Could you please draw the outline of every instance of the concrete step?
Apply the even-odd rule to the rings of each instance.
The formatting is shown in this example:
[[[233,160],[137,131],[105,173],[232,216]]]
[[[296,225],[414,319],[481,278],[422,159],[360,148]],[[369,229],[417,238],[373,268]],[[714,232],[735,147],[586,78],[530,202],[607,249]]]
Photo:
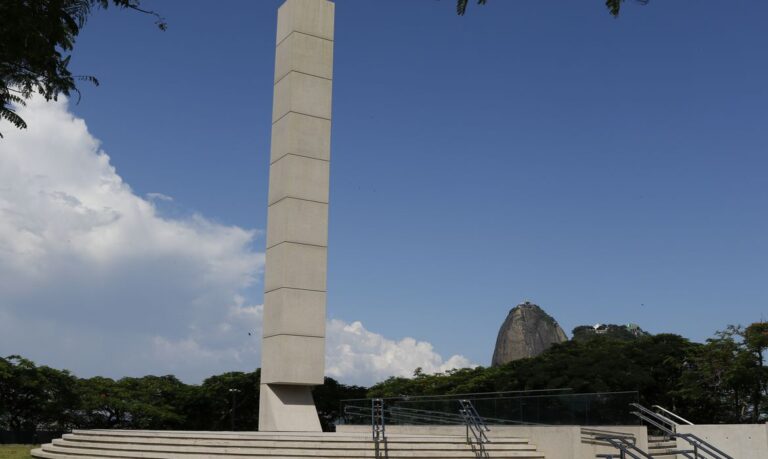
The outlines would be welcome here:
[[[245,452],[223,449],[213,452],[200,453],[177,451],[148,451],[74,448],[47,444],[42,447],[43,452],[69,456],[83,456],[107,458],[148,459],[176,459],[182,457],[186,459],[218,459],[235,456],[242,457],[269,457],[326,458],[375,458],[375,453],[374,449],[364,450],[334,450],[266,448]],[[423,458],[475,458],[474,454],[468,449],[464,451],[426,451],[422,450],[402,451],[395,451],[387,450],[386,457],[393,458]],[[517,458],[526,458],[537,457],[537,453],[529,451],[504,451],[494,455],[494,457]]]
[[[348,442],[371,441],[371,434],[355,434],[328,432],[287,432],[283,433],[265,432],[199,432],[159,430],[155,431],[145,430],[76,430],[69,434],[64,434],[63,438],[101,438],[108,437],[117,441],[122,438],[131,440],[136,439],[187,439],[195,441],[205,440],[229,442],[234,441],[240,441],[244,442],[269,440],[280,441],[321,441]],[[437,441],[444,443],[466,443],[466,437],[462,435],[407,435],[397,434],[387,436],[389,443],[433,443]],[[529,442],[526,438],[506,437],[491,437],[491,441],[497,443],[515,443],[524,444]]]
[[[677,450],[676,441],[667,439],[662,440],[654,439],[653,441],[649,440],[648,447],[650,453],[657,456],[666,455],[676,455],[672,452]]]
[[[105,459],[105,456],[92,456],[76,454],[46,451],[41,448],[32,450],[32,456],[36,458],[47,459]],[[490,458],[498,457],[503,458],[532,459],[546,459],[541,453],[532,453],[527,455],[518,455],[512,456],[506,455],[502,456],[494,455],[489,455]],[[184,455],[174,455],[173,459],[197,459],[196,457]],[[281,459],[306,459],[306,456],[280,456]],[[338,459],[337,457],[331,456],[317,456],[312,459]],[[431,456],[422,456],[425,458],[434,459],[444,457],[440,455],[435,455]],[[468,458],[475,458],[477,457],[474,454],[466,456]],[[221,459],[221,456],[213,456],[212,459]],[[383,456],[387,458],[392,456]],[[112,459],[114,456],[108,457]]]
[[[669,450],[676,449],[676,445],[672,445],[660,447],[658,446],[649,446],[649,452],[653,453],[657,453],[657,452]]]
[[[340,459],[375,458],[375,445],[369,434],[329,433],[217,432],[143,431],[112,430],[78,430],[32,451],[32,457],[39,459],[220,459],[227,457],[252,458]],[[385,457],[392,459],[476,459],[475,454],[463,435],[398,435],[388,435],[386,442],[379,443]],[[545,459],[525,438],[494,437],[485,447],[489,458]]]
[[[89,431],[77,431],[72,434],[64,434],[62,438],[66,440],[119,443],[164,444],[180,444],[214,446],[248,446],[256,444],[282,443],[287,442],[315,444],[321,444],[368,443],[372,442],[370,435],[353,437],[331,436],[326,437],[295,435],[287,435],[283,436],[273,434],[256,436],[248,435],[209,435],[210,433],[193,436],[170,433],[163,435],[148,435],[139,430],[132,434],[123,434],[107,435],[103,433],[93,434]],[[462,445],[466,445],[466,438],[462,436],[405,437],[399,436],[388,436],[388,443],[393,445],[406,444],[416,445],[437,443]],[[519,438],[500,438],[491,438],[492,443],[502,445],[528,444],[527,439]]]
[[[198,453],[230,451],[234,454],[249,454],[266,448],[279,449],[351,450],[371,450],[375,448],[373,441],[349,442],[314,442],[268,441],[247,443],[241,442],[232,442],[224,445],[188,444],[180,444],[166,440],[162,442],[129,442],[122,439],[118,442],[98,441],[66,438],[53,440],[53,445],[57,446],[90,449],[132,450],[139,451],[174,451],[188,453]],[[387,441],[386,446],[389,451],[414,451],[421,450],[444,451],[465,451],[468,447],[466,443],[461,444],[436,442],[432,443],[395,443],[391,444]],[[486,449],[490,451],[500,451],[513,450],[530,451],[536,449],[530,444],[501,444],[491,443],[486,445]]]

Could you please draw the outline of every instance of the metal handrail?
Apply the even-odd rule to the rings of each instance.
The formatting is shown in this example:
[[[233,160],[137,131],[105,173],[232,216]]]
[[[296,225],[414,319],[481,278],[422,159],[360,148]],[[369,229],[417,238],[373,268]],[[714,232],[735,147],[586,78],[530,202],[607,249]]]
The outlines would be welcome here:
[[[658,405],[652,405],[652,408],[663,411],[664,412],[671,416],[676,418],[681,421],[685,424],[690,425],[694,425],[693,423],[685,419],[673,412],[662,407]]]
[[[448,425],[463,424],[464,420],[462,416],[435,411],[409,409],[397,407],[386,407],[383,411],[384,426],[387,420],[390,422],[401,420],[416,421],[425,421],[420,423],[424,423],[435,422]],[[366,416],[371,416],[375,410],[377,414],[372,418],[372,432],[374,432],[373,427],[382,424],[382,417],[377,408],[373,410],[355,406],[348,406],[344,408],[345,415]],[[376,437],[375,432],[372,436]]]
[[[467,409],[472,418],[476,420],[479,426],[485,431],[490,431],[486,424],[484,420],[479,414],[476,409],[473,403],[469,400],[464,399],[459,401],[460,404],[463,408]]]
[[[622,405],[639,401],[639,395],[636,391],[584,393],[575,394],[569,391],[520,391],[481,393],[473,393],[460,398],[458,394],[427,396],[402,396],[387,398],[383,398],[388,412],[391,407],[398,406],[456,413],[458,401],[462,399],[470,399],[489,425],[499,423],[520,425],[557,424],[565,423],[570,425],[581,424],[590,425],[633,424],[632,418],[625,410],[618,412],[611,406]],[[371,398],[339,400],[340,411],[346,412],[348,406],[360,406],[366,409],[370,408]],[[348,423],[370,425],[370,418],[356,414],[343,420]]]
[[[389,407],[388,414],[390,419],[394,420],[398,419],[416,421],[425,420],[448,425],[462,423],[463,419],[460,415],[456,415],[434,411],[410,409],[398,407]]]
[[[595,437],[596,440],[609,442],[608,443],[619,450],[619,458],[624,459],[628,456],[633,459],[653,459],[653,457],[647,453],[643,451],[633,443],[628,441],[626,437],[610,436],[602,436],[598,437]],[[616,455],[612,453],[606,454],[599,454],[598,457],[602,457],[610,459],[613,459]]]
[[[409,408],[398,406],[387,406],[384,412],[385,419],[391,424],[394,422],[405,421],[416,424],[423,424],[436,423],[446,425],[459,425],[465,423],[464,417],[459,414],[453,414],[440,411]],[[547,426],[547,424],[534,423],[507,419],[482,417],[475,411],[475,415],[482,420],[486,430],[491,430],[485,425],[489,422],[494,424],[505,425]],[[368,418],[371,414],[371,409],[352,405],[348,405],[343,408],[343,414],[350,416],[358,416]]]
[[[703,439],[691,433],[687,433],[685,434],[675,434],[675,437],[681,438],[694,447],[696,458],[698,458],[698,451],[700,450],[709,455],[715,459],[734,459],[734,458]],[[706,457],[702,455],[701,457]]]
[[[630,413],[644,421],[656,427],[668,436],[672,437],[676,434],[667,427],[657,422],[653,419],[646,416],[640,412],[634,411]]]
[[[679,425],[674,421],[641,405],[637,403],[632,403],[629,405],[638,409],[642,412],[656,419],[657,421],[665,423],[669,427],[666,429],[668,433],[672,433],[676,432],[676,427]]]
[[[544,389],[522,390],[507,391],[485,392],[462,393],[456,394],[428,395],[403,395],[388,397],[378,397],[384,401],[406,400],[450,399],[453,400],[469,398],[477,399],[477,396],[482,396],[482,398],[499,398],[498,395],[525,394],[555,393],[566,392],[573,392],[573,388],[562,388],[558,389]],[[358,398],[356,399],[342,399],[341,402],[368,401],[368,398]],[[616,393],[629,393],[635,391],[624,391]],[[589,394],[576,394],[579,395],[595,395],[591,393]]]
[[[642,420],[656,427],[667,435],[671,439],[677,438],[678,434],[677,434],[671,430],[639,412],[631,412],[636,416]],[[698,453],[698,449],[694,444],[694,451],[689,451],[679,452],[688,459],[698,459],[701,457]],[[694,457],[690,456],[690,452],[694,454]]]
[[[489,457],[488,453],[484,445],[489,442],[485,432],[490,430],[479,415],[473,405],[468,399],[459,400],[460,408],[459,413],[465,419],[466,433],[466,439],[475,454],[479,458],[485,458]]]
[[[694,459],[704,458],[721,459],[734,459],[732,457],[700,437],[690,433],[683,434],[677,433],[675,429],[677,424],[660,414],[646,408],[638,404],[634,403],[630,405],[640,409],[631,413],[646,422],[658,428],[672,439],[677,438],[681,438],[693,447]],[[661,424],[672,422],[672,428]],[[707,454],[707,456],[701,453]]]
[[[429,421],[461,418],[466,426],[466,440],[478,458],[489,458],[484,444],[490,442],[485,432],[490,430],[469,400],[459,400],[460,407],[458,416],[445,413],[435,412],[407,408],[391,407],[387,410],[384,399],[374,398],[371,402],[370,414],[371,418],[371,430],[375,451],[375,458],[379,459],[382,455],[381,441],[386,449],[386,418],[388,413],[390,419],[397,417],[403,417],[413,420],[423,419]],[[345,413],[362,414],[362,408],[345,406]]]

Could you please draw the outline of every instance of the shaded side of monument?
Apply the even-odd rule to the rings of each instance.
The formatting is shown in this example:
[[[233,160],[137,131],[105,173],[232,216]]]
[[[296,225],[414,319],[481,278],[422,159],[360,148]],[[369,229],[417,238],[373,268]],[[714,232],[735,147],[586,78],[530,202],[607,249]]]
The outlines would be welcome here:
[[[278,9],[268,204],[267,238],[259,422],[260,431],[320,431],[321,427],[311,394],[312,386],[324,383],[327,248],[334,15],[334,4],[326,0],[288,0]]]
[[[502,365],[515,360],[533,357],[539,355],[554,344],[564,342],[568,340],[563,330],[553,318],[537,305],[526,301],[511,309],[499,331],[492,359],[492,366]]]

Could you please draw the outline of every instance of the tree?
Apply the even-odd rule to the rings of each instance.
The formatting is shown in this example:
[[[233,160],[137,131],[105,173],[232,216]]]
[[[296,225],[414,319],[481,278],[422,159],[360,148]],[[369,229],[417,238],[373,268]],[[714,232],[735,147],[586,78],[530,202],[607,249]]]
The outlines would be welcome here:
[[[19,129],[26,128],[27,124],[14,110],[13,104],[23,105],[33,92],[38,92],[48,100],[55,100],[60,95],[79,94],[76,83],[82,80],[98,85],[98,79],[88,75],[73,75],[68,68],[76,39],[94,8],[107,8],[110,4],[122,9],[129,9],[152,15],[156,18],[156,25],[163,31],[168,25],[157,13],[140,8],[140,0],[11,0],[0,2],[0,16],[2,23],[0,30],[0,120],[5,119]]]
[[[204,380],[198,391],[185,409],[187,414],[188,428],[204,430],[230,430],[233,424],[232,419],[234,414],[234,430],[257,430],[258,424],[260,369],[253,372],[230,372],[210,377]]]
[[[322,428],[325,431],[333,431],[335,427],[335,421],[342,417],[343,413],[340,410],[341,400],[348,399],[357,399],[366,397],[367,388],[354,385],[350,386],[342,384],[330,377],[325,377],[323,385],[315,386],[312,392],[315,403]]]
[[[129,419],[129,413],[128,404],[130,395],[117,382],[110,378],[99,377],[78,380],[77,386],[81,402],[78,412],[78,426],[84,428],[118,428],[125,427]]]
[[[754,376],[752,379],[752,418],[753,422],[759,422],[764,414],[768,414],[768,407],[764,407],[764,401],[768,393],[768,368],[765,367],[764,354],[768,347],[768,322],[759,322],[752,324],[745,329],[744,334],[744,346],[751,357]]]
[[[605,0],[605,4],[609,11],[613,16],[618,16],[620,12],[621,5],[625,0]],[[465,15],[469,0],[457,0],[457,13],[460,15]],[[485,5],[487,2],[487,0],[477,0],[478,5]],[[639,3],[643,4],[647,4],[649,0],[635,0]]]
[[[74,410],[78,403],[75,387],[76,379],[68,372],[35,365],[33,361],[15,355],[0,359],[0,428],[21,432],[30,432],[40,429],[64,430],[72,425]]]

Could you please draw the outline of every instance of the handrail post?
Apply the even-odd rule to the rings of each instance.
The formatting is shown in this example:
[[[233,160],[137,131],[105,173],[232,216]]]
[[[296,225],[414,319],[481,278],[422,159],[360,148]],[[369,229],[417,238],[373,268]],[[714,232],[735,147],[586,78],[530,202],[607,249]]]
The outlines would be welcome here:
[[[375,458],[381,457],[380,441],[382,440],[386,441],[385,421],[384,410],[384,400],[380,398],[373,398],[371,401],[371,417],[372,437],[374,444]]]
[[[384,404],[384,400],[380,398],[380,418],[381,430],[382,438],[386,438],[386,427],[384,410],[385,410]]]
[[[468,422],[465,422],[466,437],[466,441],[469,445],[471,443],[469,433],[470,428]]]

